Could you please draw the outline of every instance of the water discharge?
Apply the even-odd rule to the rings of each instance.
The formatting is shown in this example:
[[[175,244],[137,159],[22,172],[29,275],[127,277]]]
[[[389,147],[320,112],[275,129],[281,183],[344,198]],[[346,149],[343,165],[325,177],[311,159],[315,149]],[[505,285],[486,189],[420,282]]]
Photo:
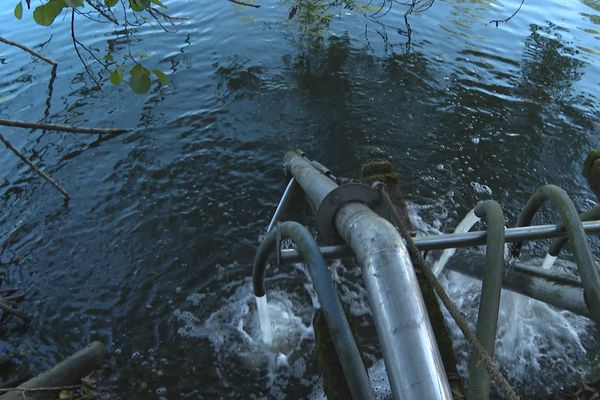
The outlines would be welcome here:
[[[261,297],[257,296],[255,298],[257,307],[257,311],[259,319],[260,329],[261,330],[263,343],[269,346],[272,342],[272,332],[271,323],[268,311],[268,306],[266,294]]]
[[[477,222],[481,219],[475,215],[474,209],[472,209],[455,228],[454,233],[461,233],[468,232]],[[433,271],[436,276],[439,276],[450,259],[456,252],[456,248],[448,248],[450,249],[445,249],[440,257],[434,264],[432,268]]]
[[[557,260],[557,256],[552,256],[549,252],[544,259],[541,268],[545,270],[550,270],[556,261]]]

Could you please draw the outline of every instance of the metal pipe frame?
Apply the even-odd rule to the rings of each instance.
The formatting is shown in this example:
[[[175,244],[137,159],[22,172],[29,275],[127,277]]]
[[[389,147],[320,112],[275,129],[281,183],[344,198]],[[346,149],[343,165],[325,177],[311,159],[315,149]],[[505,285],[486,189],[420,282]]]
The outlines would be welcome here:
[[[309,231],[301,224],[289,221],[278,225],[275,229],[268,233],[260,245],[254,261],[253,272],[253,288],[256,296],[261,297],[266,294],[265,281],[266,269],[269,257],[276,249],[278,242],[277,237],[279,233],[282,238],[288,238],[294,241],[298,250],[303,256],[307,266],[328,327],[345,377],[352,395],[353,399],[376,399],[361,357],[331,277],[325,260],[322,256],[316,242]]]
[[[568,237],[562,237],[554,240],[549,249],[548,252],[551,256],[557,257],[564,246],[568,241]],[[588,221],[600,219],[600,207],[595,207],[585,212],[580,215],[580,219],[583,223],[583,221]],[[558,225],[562,227],[562,223]]]
[[[476,327],[476,336],[485,350],[494,357],[500,301],[504,271],[504,246],[505,240],[504,215],[501,207],[496,201],[488,200],[479,203],[474,210],[476,216],[487,221],[487,240],[485,266],[483,273],[481,296]],[[490,389],[490,374],[481,362],[478,352],[472,352],[469,364],[469,379],[467,393],[467,400],[488,400]]]
[[[562,189],[553,185],[545,185],[540,188],[529,198],[523,211],[518,220],[517,226],[528,226],[537,212],[545,201],[549,200],[555,205],[559,212],[567,234],[583,284],[586,302],[590,310],[591,317],[596,322],[596,327],[600,330],[600,272],[597,267],[580,219],[575,207],[566,192]],[[518,257],[522,243],[514,243],[513,256]]]
[[[415,244],[421,251],[440,250],[453,247],[458,248],[482,245],[486,243],[487,231],[476,231],[472,232],[434,235],[415,237],[413,240]],[[510,228],[505,228],[505,242],[517,242],[546,239],[559,237],[566,237],[566,233],[561,225],[541,225],[537,226],[533,226]],[[324,257],[328,260],[347,257],[354,257],[352,249],[346,245],[322,246],[321,251]],[[281,262],[286,264],[298,262],[302,260],[300,255],[293,249],[283,249],[281,252]],[[586,234],[596,234],[600,233],[600,221],[589,221],[581,223]]]
[[[393,397],[397,399],[452,399],[450,388],[412,264],[404,242],[392,224],[377,215],[365,205],[358,203],[347,203],[336,213],[335,222],[338,233],[353,250],[358,263],[362,268],[374,321],[382,351]],[[318,207],[329,192],[338,187],[332,180],[322,174],[303,158],[303,153],[288,152],[285,156],[285,166],[304,190],[310,201]]]
[[[292,177],[288,183],[284,191],[276,209],[272,218],[267,228],[266,233],[270,232],[276,224],[280,220],[282,215],[286,208],[293,193],[293,190],[296,183],[294,178]]]

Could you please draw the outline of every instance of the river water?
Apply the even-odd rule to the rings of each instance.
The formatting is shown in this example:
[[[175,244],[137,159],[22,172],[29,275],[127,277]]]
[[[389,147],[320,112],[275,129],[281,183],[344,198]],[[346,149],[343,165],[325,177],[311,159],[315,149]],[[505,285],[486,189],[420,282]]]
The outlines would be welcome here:
[[[497,26],[488,21],[512,15],[521,1],[437,1],[427,11],[409,16],[412,31],[410,51],[403,36],[348,9],[335,9],[328,28],[302,25],[302,9],[289,21],[291,2],[260,0],[260,8],[243,7],[226,1],[171,1],[167,2],[170,15],[187,17],[165,34],[155,22],[137,28],[129,41],[120,30],[77,17],[77,37],[101,58],[109,52],[117,62],[130,53],[148,67],[164,70],[172,81],[141,96],[105,81],[96,91],[73,52],[67,20],[59,17],[52,28],[36,27],[26,9],[23,21],[14,20],[11,3],[0,10],[0,35],[23,43],[60,62],[52,96],[47,102],[48,66],[15,48],[0,44],[0,117],[88,126],[133,128],[133,133],[111,138],[0,128],[9,140],[61,183],[73,197],[66,206],[58,193],[7,151],[0,151],[0,261],[3,287],[17,287],[28,293],[21,307],[35,317],[26,327],[14,321],[3,326],[1,351],[21,359],[31,373],[43,369],[92,340],[102,340],[114,354],[103,383],[116,398],[160,399],[304,397],[312,393],[319,380],[310,325],[315,299],[302,268],[295,266],[271,272],[269,298],[281,333],[277,347],[266,351],[256,340],[258,328],[250,285],[251,259],[285,184],[281,165],[284,150],[299,147],[342,176],[357,176],[361,164],[383,157],[392,161],[402,176],[402,189],[427,230],[450,231],[479,200],[493,198],[501,202],[512,225],[530,193],[540,185],[554,182],[567,190],[581,210],[596,202],[579,171],[589,148],[600,145],[600,4],[597,0],[526,2],[514,18]],[[336,263],[337,284],[362,333],[360,341],[371,364],[377,364],[378,354],[358,270]],[[520,391],[531,394],[565,384],[556,379],[544,380],[525,367]],[[405,9],[398,4],[378,22],[399,26]],[[529,256],[543,257],[546,247],[528,248]],[[585,351],[593,350],[593,339],[580,339]],[[580,353],[567,361],[582,365]],[[548,211],[540,221],[553,221]]]

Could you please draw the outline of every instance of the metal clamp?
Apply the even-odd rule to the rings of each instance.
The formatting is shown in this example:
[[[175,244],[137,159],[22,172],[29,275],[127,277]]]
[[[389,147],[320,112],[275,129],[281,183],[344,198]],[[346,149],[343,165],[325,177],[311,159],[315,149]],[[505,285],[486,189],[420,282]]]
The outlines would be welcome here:
[[[381,217],[389,219],[389,210],[381,199],[380,193],[376,190],[366,185],[358,183],[350,183],[338,187],[328,193],[321,203],[316,214],[316,223],[319,236],[325,245],[343,244],[344,242],[337,232],[335,225],[335,216],[338,210],[348,203],[356,202],[365,204]]]

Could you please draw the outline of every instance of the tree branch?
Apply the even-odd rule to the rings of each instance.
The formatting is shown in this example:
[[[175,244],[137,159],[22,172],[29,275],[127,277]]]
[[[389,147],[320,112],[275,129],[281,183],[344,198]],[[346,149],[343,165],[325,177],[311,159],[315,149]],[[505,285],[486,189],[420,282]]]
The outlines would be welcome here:
[[[506,23],[511,19],[519,12],[523,5],[525,0],[522,0],[519,6],[513,14],[506,18],[504,19],[492,20],[488,23],[495,23],[496,27],[498,27],[499,23]]]
[[[0,37],[0,42],[2,42],[9,45],[17,47],[24,51],[25,51],[38,58],[54,66],[58,65],[59,64],[55,61],[47,57],[28,47],[24,45],[7,39],[3,37]]]
[[[233,3],[241,5],[251,7],[258,8],[262,7],[260,5],[248,3],[238,0],[227,0]]]
[[[110,135],[126,133],[130,131],[129,129],[115,128],[96,128],[80,127],[65,125],[42,123],[35,123],[24,121],[4,119],[0,118],[0,125],[14,127],[30,129],[36,129],[49,130],[73,133],[90,134],[108,134]]]
[[[40,169],[30,160],[17,149],[0,133],[0,141],[11,151],[16,155],[32,169],[39,175],[51,184],[64,196],[67,201],[70,199],[70,196],[55,180]],[[27,319],[30,317],[26,316],[19,315],[20,311],[14,309],[7,305],[0,302],[0,309],[4,309],[2,310],[13,313],[21,318]]]
[[[70,28],[71,26],[71,35],[73,43],[73,45],[78,57],[82,63],[86,71],[89,76],[94,82],[98,88],[100,88],[100,84],[99,83],[91,73],[87,65],[83,59],[81,55],[77,46],[78,41],[77,40],[75,34],[74,26],[75,8],[72,9]]]
[[[86,0],[86,3],[90,5],[93,8],[105,18],[114,24],[118,25],[118,21],[112,16],[107,13],[99,6],[91,0]]]

